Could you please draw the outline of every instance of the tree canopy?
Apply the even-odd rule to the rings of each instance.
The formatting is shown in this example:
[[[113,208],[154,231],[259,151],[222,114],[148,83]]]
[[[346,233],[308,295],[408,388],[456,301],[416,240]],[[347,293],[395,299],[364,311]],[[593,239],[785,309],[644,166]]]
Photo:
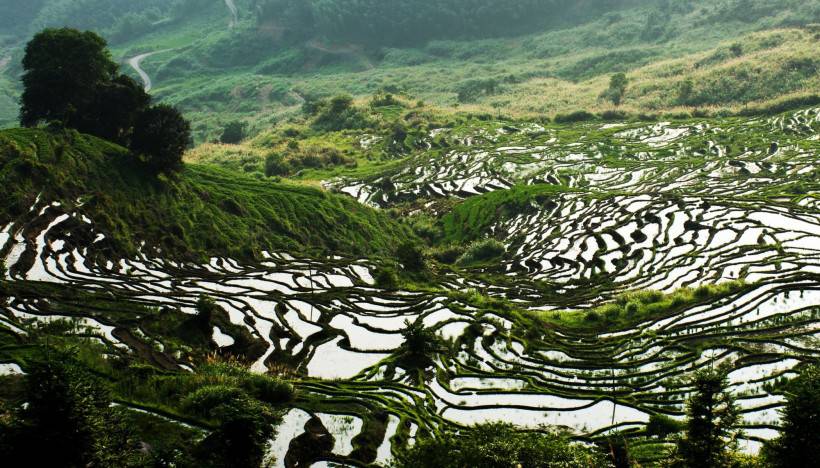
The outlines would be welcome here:
[[[182,156],[190,141],[190,125],[174,107],[161,104],[149,108],[140,113],[135,124],[131,149],[142,156],[148,167],[158,171],[171,171],[179,169],[182,164]]]
[[[23,60],[24,74],[22,78],[24,89],[21,100],[20,120],[23,126],[33,126],[41,122],[58,121],[82,131],[87,123],[86,113],[92,112],[97,101],[96,97],[100,87],[114,80],[117,72],[117,65],[113,62],[107,49],[105,40],[93,32],[83,32],[66,28],[60,29],[47,29],[35,35],[26,47]]]

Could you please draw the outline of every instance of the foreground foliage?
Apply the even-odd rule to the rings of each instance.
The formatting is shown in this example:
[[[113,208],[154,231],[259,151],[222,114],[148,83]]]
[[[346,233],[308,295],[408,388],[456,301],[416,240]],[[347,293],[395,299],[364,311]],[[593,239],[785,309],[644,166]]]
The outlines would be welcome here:
[[[426,467],[454,468],[471,467],[506,468],[518,466],[530,468],[556,468],[560,467],[601,468],[609,466],[603,455],[592,448],[571,442],[561,434],[550,433],[518,432],[511,425],[498,423],[477,426],[462,434],[444,433],[439,438],[421,440],[400,456],[395,465],[397,468]]]
[[[783,419],[783,430],[780,437],[770,442],[764,449],[765,458],[774,467],[781,468],[805,466],[811,466],[817,463],[817,450],[820,445],[820,433],[817,429],[820,422],[820,366],[816,364],[803,369],[799,376],[786,385],[786,406],[782,413]]]

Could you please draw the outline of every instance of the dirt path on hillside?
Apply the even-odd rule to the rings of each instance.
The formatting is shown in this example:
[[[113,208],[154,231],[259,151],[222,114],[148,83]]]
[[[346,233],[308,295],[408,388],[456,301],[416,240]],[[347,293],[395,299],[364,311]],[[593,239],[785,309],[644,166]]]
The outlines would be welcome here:
[[[144,84],[144,88],[147,93],[152,89],[152,82],[150,77],[141,67],[142,61],[151,56],[157,54],[167,51],[171,49],[165,49],[167,50],[162,50],[143,54],[127,59],[127,63],[137,72]]]
[[[238,24],[238,9],[235,4],[233,0],[225,0],[226,5],[230,11],[231,15],[231,21],[229,24],[229,28],[235,28]]]

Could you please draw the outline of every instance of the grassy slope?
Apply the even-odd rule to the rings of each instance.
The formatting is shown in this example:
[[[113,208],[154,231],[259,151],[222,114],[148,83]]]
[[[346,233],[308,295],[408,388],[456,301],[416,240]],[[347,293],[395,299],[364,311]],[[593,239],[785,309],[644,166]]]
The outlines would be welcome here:
[[[84,204],[77,209],[96,221],[96,229],[106,233],[112,254],[134,253],[141,240],[170,254],[210,254],[248,257],[262,250],[317,251],[367,255],[386,253],[409,235],[407,229],[381,213],[362,206],[346,197],[329,194],[313,188],[264,182],[209,166],[188,165],[178,177],[171,179],[147,175],[136,165],[122,148],[98,139],[73,132],[56,132],[15,129],[0,132],[0,179],[6,189],[0,197],[2,224],[26,213],[41,190],[43,200],[60,201],[64,207],[75,207],[79,198]]]

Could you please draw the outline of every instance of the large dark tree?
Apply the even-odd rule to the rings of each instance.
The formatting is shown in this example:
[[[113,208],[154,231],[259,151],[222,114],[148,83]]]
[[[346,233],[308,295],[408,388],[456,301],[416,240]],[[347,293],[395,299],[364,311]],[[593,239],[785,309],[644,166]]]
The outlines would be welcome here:
[[[142,86],[126,75],[120,75],[113,80],[100,84],[94,97],[91,109],[86,113],[86,117],[78,126],[79,130],[117,143],[125,146],[129,145],[132,132],[138,115],[150,105],[151,98],[144,90]]]
[[[818,462],[818,451],[820,447],[820,393],[820,366],[814,365],[803,370],[799,376],[786,386],[786,403],[783,413],[783,425],[781,436],[765,447],[766,460],[773,466],[778,468],[815,466]]]
[[[88,120],[83,114],[93,108],[96,99],[98,87],[113,80],[117,72],[117,65],[113,62],[107,49],[105,40],[93,32],[81,32],[73,29],[63,28],[61,29],[47,29],[35,35],[26,47],[23,63],[24,72],[23,79],[24,89],[21,100],[20,122],[24,126],[34,126],[42,122],[57,121],[73,128],[82,129],[83,122]]]
[[[182,165],[182,156],[191,139],[189,122],[185,120],[178,110],[171,106],[159,104],[144,110],[137,118],[132,138],[131,149],[142,158],[148,167],[158,172],[168,172],[178,170]]]

